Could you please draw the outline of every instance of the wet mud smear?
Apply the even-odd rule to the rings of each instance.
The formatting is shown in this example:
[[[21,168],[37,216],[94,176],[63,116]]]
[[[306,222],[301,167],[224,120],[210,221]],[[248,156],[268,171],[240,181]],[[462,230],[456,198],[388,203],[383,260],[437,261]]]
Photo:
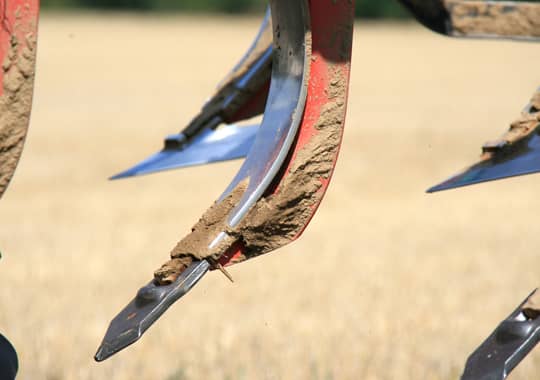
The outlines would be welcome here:
[[[227,217],[241,197],[247,186],[243,183],[223,201],[214,205],[193,228],[192,233],[182,240],[171,253],[172,259],[155,273],[155,280],[160,284],[166,284],[175,280],[189,264],[196,260],[207,259],[211,262],[216,262],[226,249],[239,240],[244,246],[243,255],[234,262],[240,262],[268,252],[283,246],[296,239],[306,226],[323,196],[323,183],[330,179],[337,156],[343,132],[343,122],[346,109],[346,78],[341,68],[331,68],[331,79],[327,91],[328,103],[323,107],[317,121],[314,126],[315,132],[306,145],[296,153],[286,175],[275,193],[264,197],[255,204],[238,226],[233,229],[226,225]],[[212,241],[221,231],[227,231],[227,236],[218,247],[208,248]]]
[[[30,34],[25,37],[24,46],[20,46],[20,42],[15,36],[11,36],[9,52],[2,63],[3,77],[3,92],[0,98],[0,198],[6,189],[12,177],[22,152],[29,121],[31,108],[33,88],[36,46],[35,36]]]
[[[540,4],[534,4],[518,3],[515,5],[510,5],[503,2],[499,3],[479,1],[446,0],[445,4],[451,15],[453,29],[454,35],[483,36],[495,36],[493,35],[512,37],[540,37]]]

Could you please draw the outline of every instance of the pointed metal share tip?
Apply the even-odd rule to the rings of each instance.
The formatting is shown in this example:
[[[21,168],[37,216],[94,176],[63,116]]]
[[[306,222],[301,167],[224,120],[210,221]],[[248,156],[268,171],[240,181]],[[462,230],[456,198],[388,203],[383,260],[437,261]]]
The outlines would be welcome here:
[[[537,289],[507,318],[499,324],[496,329],[468,359],[465,370],[460,380],[504,380],[521,361],[527,356],[540,340],[540,310],[538,310]],[[535,310],[532,314],[529,305]]]
[[[540,136],[536,132],[525,140],[519,142],[512,146],[501,147],[493,152],[491,157],[481,161],[470,167],[459,174],[454,176],[440,184],[429,189],[427,192],[431,193],[470,185],[485,182],[540,172]]]
[[[146,286],[140,289],[135,299],[120,312],[111,322],[103,341],[95,356],[95,360],[99,362],[103,361],[137,341],[153,323],[157,321],[170,306],[194,287],[199,280],[209,271],[210,264],[205,260],[192,264],[182,273],[176,281],[169,285],[161,286],[156,285],[153,281]]]
[[[245,126],[227,125],[215,130],[208,128],[191,140],[186,140],[183,134],[169,136],[165,141],[164,149],[129,169],[110,178],[114,180],[168,170],[244,158],[249,152],[259,128],[258,125]]]

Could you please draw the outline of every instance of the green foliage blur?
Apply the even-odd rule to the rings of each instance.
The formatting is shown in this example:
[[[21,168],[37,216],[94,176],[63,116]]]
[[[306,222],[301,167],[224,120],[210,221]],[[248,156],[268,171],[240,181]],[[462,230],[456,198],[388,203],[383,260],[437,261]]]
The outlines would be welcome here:
[[[247,13],[262,12],[267,2],[263,0],[42,0],[41,3],[46,8],[61,9],[80,8],[112,10],[155,11],[179,11],[202,12]],[[356,0],[356,11],[358,16],[365,18],[403,18],[408,16],[405,10],[394,0]]]

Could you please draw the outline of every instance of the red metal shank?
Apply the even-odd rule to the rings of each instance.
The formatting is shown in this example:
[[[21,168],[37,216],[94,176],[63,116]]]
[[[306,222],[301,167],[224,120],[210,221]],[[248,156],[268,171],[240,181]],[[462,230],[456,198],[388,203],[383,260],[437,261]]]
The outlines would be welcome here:
[[[319,124],[326,106],[335,101],[336,93],[330,90],[337,80],[339,84],[339,95],[345,103],[343,111],[339,116],[340,120],[340,139],[342,135],[342,129],[345,123],[345,112],[349,85],[354,17],[354,1],[348,0],[310,0],[309,5],[311,22],[312,44],[311,66],[307,100],[302,123],[293,149],[280,175],[277,177],[267,195],[279,193],[281,185],[289,174],[289,169],[294,166],[299,152],[315,138],[320,131],[315,127]],[[328,187],[332,175],[319,178],[321,185],[316,203],[311,207],[311,216],[295,238],[296,240],[305,229],[316,212]],[[225,266],[235,264],[244,255],[242,243],[237,243],[221,258],[220,263]],[[336,151],[333,164],[335,166],[338,156]]]

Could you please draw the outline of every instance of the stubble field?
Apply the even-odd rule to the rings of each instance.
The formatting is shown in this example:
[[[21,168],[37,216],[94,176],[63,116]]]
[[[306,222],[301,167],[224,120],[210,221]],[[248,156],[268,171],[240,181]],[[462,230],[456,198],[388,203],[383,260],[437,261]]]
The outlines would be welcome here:
[[[538,230],[540,175],[433,195],[424,194],[424,190],[476,159],[482,143],[503,133],[540,83],[540,50],[537,45],[503,42],[447,40],[412,24],[357,24],[348,120],[342,152],[333,183],[316,218],[299,241],[279,251],[230,269],[235,284],[214,272],[169,311],[138,344],[100,365],[91,359],[111,319],[151,277],[153,270],[167,259],[169,251],[227,185],[241,162],[213,165],[118,182],[108,182],[106,178],[160,148],[163,135],[180,131],[249,43],[259,22],[256,18],[162,17],[46,14],[41,23],[35,103],[30,134],[15,180],[0,204],[0,330],[12,339],[21,354],[21,379],[164,379],[168,380],[215,379],[457,379],[467,356],[540,281],[540,237]],[[540,351],[522,365],[513,378],[531,379],[540,374]]]

